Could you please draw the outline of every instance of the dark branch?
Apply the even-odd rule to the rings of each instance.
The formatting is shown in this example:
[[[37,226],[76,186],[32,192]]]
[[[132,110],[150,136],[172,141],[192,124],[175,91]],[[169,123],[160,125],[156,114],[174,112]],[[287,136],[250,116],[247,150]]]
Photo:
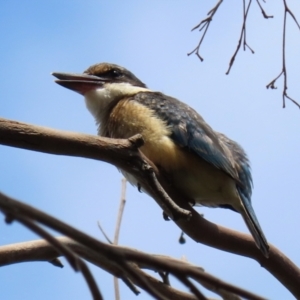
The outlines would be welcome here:
[[[259,6],[263,16],[265,19],[273,18],[273,15],[267,15],[259,1],[260,0],[256,0],[258,5]]]
[[[224,0],[219,0],[215,6],[207,13],[208,17],[204,19],[197,25],[191,30],[193,31],[199,28],[199,31],[202,31],[204,28],[204,31],[200,40],[198,44],[194,50],[187,54],[189,56],[194,53],[195,53],[198,58],[202,61],[203,61],[203,59],[200,55],[200,48],[204,38],[206,34],[213,17],[221,4],[223,1]]]
[[[66,224],[30,206],[8,197],[0,193],[0,210],[11,220],[16,220],[22,223],[38,234],[43,236],[56,252],[56,256],[63,254],[66,256],[75,268],[82,267],[71,247],[66,246],[56,239],[55,240],[45,231],[38,226],[32,224],[37,222],[57,231],[65,234],[78,243],[81,249],[86,249],[88,254],[85,258],[93,262],[92,257],[105,262],[106,267],[108,265],[116,270],[118,276],[125,275],[135,282],[149,293],[158,299],[169,299],[159,291],[155,289],[148,278],[141,276],[137,269],[133,267],[132,263],[137,264],[149,265],[156,270],[165,270],[175,275],[180,274],[183,270],[183,276],[191,277],[199,281],[203,281],[207,284],[215,285],[216,288],[222,287],[224,289],[238,294],[244,296],[246,299],[261,300],[262,298],[244,290],[224,282],[208,274],[203,273],[203,271],[197,267],[172,259],[154,257],[150,255],[127,248],[121,248],[114,245],[105,244]],[[20,263],[20,256],[14,254],[13,259],[10,263],[17,262],[17,256]],[[28,248],[25,254],[28,261]],[[1,263],[1,254],[0,256],[0,265]]]
[[[286,58],[286,28],[287,14],[291,14],[290,15],[296,24],[300,31],[300,26],[296,18],[287,5],[286,0],[283,0],[284,6],[284,13],[283,28],[282,49],[282,70],[279,75],[268,84],[267,84],[266,88],[269,89],[276,89],[275,83],[283,74],[283,89],[282,94],[283,108],[285,108],[286,104],[286,99],[288,99],[294,103],[299,108],[300,108],[300,104],[295,100],[290,97],[287,93],[288,86],[287,85],[287,79]]]
[[[144,189],[148,190],[153,197],[157,198],[161,193],[153,190],[156,188],[147,182],[148,178],[145,174],[143,168],[136,168],[144,162],[139,153],[127,140],[113,140],[79,134],[67,133],[10,121],[0,119],[0,143],[27,149],[58,154],[76,156],[103,160],[122,168],[127,172],[132,174],[141,182]],[[209,222],[199,215],[194,209],[190,207],[191,199],[183,198],[175,188],[170,186],[153,165],[153,171],[169,196],[182,208],[190,212],[192,216],[189,221],[182,218],[175,221],[178,226],[189,236],[196,241],[221,250],[252,258],[274,275],[279,281],[297,297],[300,298],[300,294],[298,286],[298,278],[300,278],[300,270],[288,258],[272,245],[270,245],[270,254],[269,259],[266,259],[257,248],[251,236],[234,231]],[[47,225],[48,216],[43,215],[38,221]],[[76,239],[87,246],[89,241]],[[66,235],[69,233],[59,231]],[[32,217],[27,211],[27,216]],[[22,212],[20,206],[18,211]],[[5,200],[1,205],[5,205]]]
[[[235,60],[236,56],[240,49],[243,40],[243,46],[245,52],[246,48],[247,47],[254,55],[254,52],[247,43],[246,38],[246,23],[248,14],[252,1],[253,0],[249,0],[249,2],[246,10],[245,1],[245,0],[243,0],[243,22],[241,31],[240,36],[236,50],[231,58],[229,63],[229,67],[226,73],[224,74],[228,75]]]
[[[92,295],[94,300],[104,300],[97,285],[95,280],[86,264],[83,260],[67,247],[56,239],[46,231],[36,224],[30,219],[23,215],[9,212],[8,215],[14,219],[15,219],[35,233],[42,237],[49,242],[60,255],[64,255],[67,260],[72,267],[76,272],[80,271],[83,275],[87,283]]]
[[[154,198],[162,209],[167,213],[170,218],[183,219],[188,220],[191,215],[190,210],[184,210],[173,202],[168,196],[155,178],[156,174],[161,177],[158,170],[155,165],[137,149],[144,143],[141,135],[137,135],[127,140],[117,139],[112,139],[70,132],[56,130],[14,121],[11,121],[0,118],[0,144],[31,150],[58,155],[64,155],[82,157],[104,161],[114,165],[119,168],[129,172],[137,178],[140,184],[146,192]]]
[[[192,293],[198,298],[196,299],[203,300],[208,300],[200,291],[193,283],[193,282],[186,277],[187,276],[183,276],[180,274],[175,274],[175,275],[183,284],[187,286]]]

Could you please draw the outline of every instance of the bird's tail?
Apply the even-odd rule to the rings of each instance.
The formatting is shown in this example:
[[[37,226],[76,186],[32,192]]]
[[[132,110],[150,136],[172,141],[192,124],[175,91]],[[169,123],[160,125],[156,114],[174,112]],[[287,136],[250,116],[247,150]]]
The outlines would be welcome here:
[[[246,224],[254,239],[257,246],[262,252],[264,256],[268,258],[269,256],[269,247],[268,243],[260,226],[258,220],[252,207],[251,202],[247,201],[242,201],[244,205],[244,209],[241,213],[244,220]]]

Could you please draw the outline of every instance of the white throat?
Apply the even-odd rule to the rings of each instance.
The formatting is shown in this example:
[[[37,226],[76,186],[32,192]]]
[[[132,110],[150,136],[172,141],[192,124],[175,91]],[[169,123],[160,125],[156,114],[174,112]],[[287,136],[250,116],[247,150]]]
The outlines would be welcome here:
[[[84,96],[86,105],[88,109],[95,118],[97,123],[101,123],[106,112],[112,102],[127,96],[133,96],[139,92],[143,92],[150,91],[149,89],[140,87],[133,86],[128,83],[109,83],[111,84],[106,84],[104,88],[94,89],[88,92]]]

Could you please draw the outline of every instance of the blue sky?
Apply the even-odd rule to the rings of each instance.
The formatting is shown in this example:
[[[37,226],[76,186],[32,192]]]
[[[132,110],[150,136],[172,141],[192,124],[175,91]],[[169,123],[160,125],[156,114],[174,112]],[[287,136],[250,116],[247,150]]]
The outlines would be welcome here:
[[[214,129],[223,132],[243,146],[251,159],[254,182],[253,205],[268,241],[276,246],[298,265],[300,261],[299,222],[299,169],[300,165],[299,146],[300,110],[288,100],[286,110],[281,107],[282,78],[277,83],[278,89],[271,91],[264,88],[281,70],[281,50],[283,7],[281,2],[263,4],[267,12],[274,15],[274,19],[264,20],[255,2],[251,8],[247,31],[248,44],[255,50],[254,56],[248,51],[239,53],[229,76],[225,75],[230,57],[236,48],[241,26],[242,7],[240,2],[234,7],[226,0],[215,16],[203,45],[201,53],[205,60],[201,63],[195,56],[186,56],[197,45],[199,33],[190,31],[207,13],[216,1],[80,1],[72,0],[32,1],[0,0],[0,65],[0,117],[59,129],[92,134],[96,133],[95,122],[86,109],[82,97],[55,84],[50,73],[54,71],[81,72],[90,65],[99,62],[112,62],[128,68],[152,89],[162,91],[187,103],[198,111]],[[113,235],[120,195],[121,175],[113,166],[100,162],[80,158],[57,156],[0,146],[0,190],[55,216],[98,238],[103,239],[96,224],[99,220],[109,236]],[[120,244],[151,253],[167,255],[177,258],[185,256],[188,261],[225,280],[271,299],[293,299],[292,295],[274,278],[254,261],[212,249],[188,239],[185,245],[178,245],[179,229],[171,222],[164,222],[160,209],[152,199],[128,185],[127,202],[121,231]],[[89,292],[81,275],[74,273],[66,263],[63,269],[55,268],[44,261],[10,266],[0,269],[1,295],[3,299],[89,299]],[[300,32],[289,17],[287,41],[288,94],[299,101]],[[225,210],[201,208],[200,212],[209,220],[240,231],[248,232],[240,215]],[[16,223],[10,226],[1,222],[0,245],[34,239],[36,236]],[[93,267],[93,272],[106,299],[113,299],[112,277]],[[122,299],[135,298],[128,288],[121,284]],[[300,4],[291,0],[290,7],[300,20]],[[144,291],[137,299],[151,299]]]

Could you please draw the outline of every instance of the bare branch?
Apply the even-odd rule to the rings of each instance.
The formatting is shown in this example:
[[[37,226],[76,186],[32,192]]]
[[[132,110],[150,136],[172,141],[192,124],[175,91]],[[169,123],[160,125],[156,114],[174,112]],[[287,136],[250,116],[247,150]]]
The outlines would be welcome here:
[[[252,1],[253,0],[249,0],[249,2],[246,10],[245,1],[246,0],[243,0],[243,23],[241,31],[240,36],[236,50],[231,58],[229,63],[229,67],[225,74],[228,75],[235,60],[236,56],[240,49],[242,41],[243,39],[243,46],[245,52],[246,48],[247,47],[254,55],[254,52],[247,43],[246,38],[246,23],[248,14]]]
[[[166,272],[159,271],[158,273],[161,278],[163,283],[170,286],[169,274],[170,273]]]
[[[175,274],[175,275],[183,284],[187,286],[190,290],[197,298],[197,299],[202,300],[207,300],[207,299],[199,290],[193,283],[193,282],[186,277],[187,276],[183,276],[180,274]]]
[[[108,236],[105,231],[102,227],[100,223],[100,221],[97,222],[98,227],[108,243],[110,244],[114,244],[113,243]]]
[[[223,1],[224,0],[219,0],[215,6],[207,13],[208,17],[204,19],[197,25],[190,31],[192,31],[199,28],[199,31],[202,31],[204,28],[204,31],[197,46],[194,50],[187,54],[189,56],[194,53],[196,54],[198,58],[202,61],[204,60],[200,55],[200,53],[199,53],[202,42],[207,32],[209,26],[211,22],[214,15]]]
[[[272,18],[273,18],[273,15],[267,15],[259,1],[260,0],[256,0],[257,3],[261,10],[262,14],[265,19]]]
[[[124,210],[124,209],[126,202],[126,183],[127,181],[124,177],[122,180],[121,196],[120,201],[118,214],[115,231],[114,242],[112,242],[116,245],[118,245],[120,229],[121,227],[121,223]]]
[[[121,219],[125,203],[125,200],[126,180],[124,177],[122,180],[122,191],[120,205],[119,212],[121,211],[121,217],[120,214],[119,214],[117,224],[119,220],[121,223]],[[129,288],[137,296],[140,292],[128,278],[124,277],[123,276],[122,280]],[[115,298],[116,300],[120,299],[120,297],[118,279],[115,275],[114,278]],[[102,227],[99,221],[98,222],[98,226],[100,230],[109,244],[113,244],[117,245],[118,243],[118,239],[116,242],[112,242]],[[116,231],[119,226],[120,229],[120,224],[116,226]]]
[[[287,79],[286,58],[286,26],[287,14],[291,14],[290,15],[296,24],[300,31],[300,26],[296,18],[287,5],[286,0],[283,0],[284,6],[284,13],[283,28],[282,49],[282,70],[279,75],[268,84],[267,84],[266,88],[269,89],[276,89],[275,83],[283,74],[283,89],[282,94],[283,108],[285,108],[286,104],[285,100],[288,99],[294,103],[294,104],[300,108],[300,104],[295,100],[290,97],[287,93],[288,86],[287,85]]]
[[[150,165],[151,164],[145,164],[144,167],[144,171],[147,171],[147,174],[148,182],[152,184],[150,185],[155,187],[154,191],[159,193],[156,195],[162,195],[164,199],[164,204],[166,204],[164,212],[166,214],[173,220],[179,220],[180,216],[184,215],[185,217],[185,221],[188,221],[192,216],[191,212],[188,211],[188,208],[184,209],[179,206],[171,199],[162,186],[158,180],[154,170]],[[170,210],[171,214],[170,216],[168,211]],[[176,214],[172,213],[176,211]]]
[[[144,169],[135,167],[140,166],[141,158],[133,147],[131,143],[125,140],[119,140],[101,139],[97,137],[61,132],[48,129],[0,119],[0,143],[33,150],[53,153],[55,148],[55,154],[63,154],[70,153],[70,155],[108,161],[117,166],[122,166],[126,172],[133,174],[138,179],[155,199],[161,194],[153,191],[153,187],[145,179]],[[249,257],[255,259],[262,266],[270,272],[297,297],[300,298],[300,294],[298,286],[298,279],[300,276],[300,270],[288,258],[272,245],[270,245],[270,254],[269,259],[265,258],[257,248],[251,236],[234,231],[209,222],[202,217],[189,205],[192,199],[187,199],[181,196],[180,192],[166,182],[163,176],[157,172],[154,165],[153,171],[169,196],[181,207],[190,212],[192,216],[189,221],[182,219],[175,220],[176,224],[188,235],[197,242],[199,242],[221,250]],[[50,222],[49,217],[43,214],[36,216],[30,208],[29,212],[27,206],[18,204],[18,212],[21,214],[24,208],[27,216],[32,217],[39,222],[48,226],[48,222],[56,227],[59,223]],[[2,201],[0,201],[0,205],[4,211],[11,206],[10,201],[2,195]],[[93,247],[95,240],[89,240],[80,236],[80,241],[77,236],[76,240],[85,245]],[[70,232],[62,231],[60,226],[60,232],[73,238]],[[48,136],[47,143],[41,143]],[[123,158],[127,158],[127,162],[123,164]],[[124,278],[124,270],[120,274]],[[70,149],[65,148],[71,145]]]
[[[300,30],[300,25],[298,21],[293,13],[289,8],[285,0],[283,0],[284,6],[283,38],[282,55],[282,70],[279,75],[268,84],[267,83],[266,87],[272,89],[276,89],[275,83],[283,74],[283,89],[282,94],[283,108],[285,108],[287,99],[294,103],[300,109],[300,103],[295,100],[287,94],[287,82],[286,57],[285,51],[286,43],[286,20],[287,14],[289,14]],[[235,51],[229,62],[229,66],[225,74],[228,75],[235,61],[237,55],[240,49],[243,41],[243,47],[244,51],[248,48],[254,55],[254,50],[248,45],[246,38],[246,23],[250,6],[253,0],[249,0],[248,4],[246,9],[245,0],[243,0],[243,22],[239,40]],[[201,45],[203,41],[213,16],[216,12],[223,0],[220,0],[208,13],[208,17],[202,20],[199,24],[195,26],[192,30],[199,29],[201,32],[204,28],[204,31],[196,48],[188,54],[188,56],[194,53],[198,56],[201,61],[204,59],[199,55]],[[267,15],[260,2],[260,0],[256,0],[262,14],[265,19],[273,18],[273,15]]]
[[[287,5],[286,0],[284,0],[284,4],[286,12],[289,13],[292,18],[296,24],[299,30],[300,30],[300,26],[296,18],[293,13],[289,8]]]
[[[126,180],[127,179],[123,178],[122,179],[121,195],[117,221],[115,231],[114,241],[114,245],[118,245],[121,222],[126,202]],[[119,289],[118,278],[114,276],[114,280],[115,298],[116,300],[120,300],[120,293]],[[130,281],[129,279],[126,279],[126,282],[131,284],[132,287],[135,287],[134,286]]]
[[[201,268],[179,260],[164,256],[157,255],[153,256],[130,248],[106,244],[102,244],[107,250],[102,251],[98,249],[87,247],[67,237],[58,237],[57,240],[71,250],[90,262],[116,276],[120,275],[119,270],[109,256],[101,255],[110,251],[119,255],[136,264],[138,261],[142,262],[138,265],[154,270],[156,268],[158,270],[169,269],[171,273],[177,272],[185,277],[185,273],[194,272],[195,278],[199,283],[202,278],[207,277],[208,280],[216,279],[217,286],[223,281],[207,273],[204,273]],[[9,264],[16,263],[41,260],[47,261],[54,257],[61,255],[52,246],[49,242],[42,240],[24,242],[0,247],[0,266],[7,265],[4,261],[7,256]],[[166,296],[173,299],[197,299],[189,294],[178,291],[168,285],[166,285],[142,271],[135,264],[135,269],[140,277],[145,277]],[[263,298],[236,287],[234,287],[244,292],[246,299],[261,299]],[[152,262],[158,262],[159,268]],[[195,274],[202,274],[199,278]],[[136,285],[138,283],[133,280]]]
[[[17,220],[25,226],[46,240],[57,250],[59,254],[64,255],[67,260],[72,267],[76,272],[81,271],[87,283],[92,295],[94,300],[104,300],[93,277],[90,271],[85,262],[81,259],[73,252],[69,248],[62,244],[56,239],[51,235],[28,218],[22,215],[18,214],[12,214],[8,213],[9,218],[13,217],[12,218]]]
[[[122,139],[112,139],[63,131],[61,131],[14,121],[10,121],[0,118],[0,144],[54,154],[82,157],[104,161],[114,165],[119,168],[129,172],[137,178],[140,184],[147,193],[152,196],[159,205],[168,215],[171,219],[178,219],[182,218],[186,220],[190,218],[191,214],[189,210],[184,210],[171,200],[160,185],[159,181],[155,179],[156,175],[162,177],[154,164],[137,149],[143,144],[143,139],[139,134],[126,140]]]

